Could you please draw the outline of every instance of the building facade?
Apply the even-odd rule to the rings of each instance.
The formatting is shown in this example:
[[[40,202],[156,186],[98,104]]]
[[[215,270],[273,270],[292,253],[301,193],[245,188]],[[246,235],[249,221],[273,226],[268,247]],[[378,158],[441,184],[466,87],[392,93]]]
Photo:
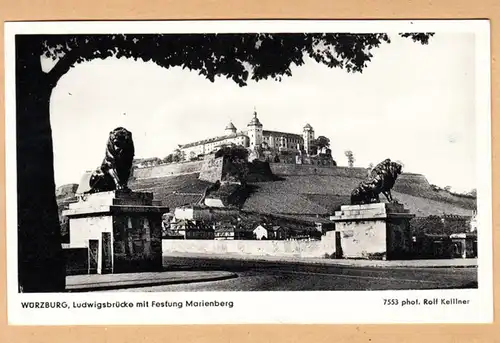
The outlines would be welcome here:
[[[302,151],[308,154],[310,153],[311,143],[315,138],[314,130],[309,123],[304,126],[302,134],[291,133],[276,131],[264,130],[263,125],[257,117],[257,113],[255,110],[252,118],[244,130],[238,131],[231,121],[224,129],[224,135],[210,138],[178,146],[185,160],[190,160],[213,152],[224,146],[233,144],[242,146],[252,150],[258,147],[264,146],[277,151],[288,151],[295,152]]]
[[[267,239],[268,239],[268,230],[261,225],[258,225],[253,231],[254,238],[258,240]]]

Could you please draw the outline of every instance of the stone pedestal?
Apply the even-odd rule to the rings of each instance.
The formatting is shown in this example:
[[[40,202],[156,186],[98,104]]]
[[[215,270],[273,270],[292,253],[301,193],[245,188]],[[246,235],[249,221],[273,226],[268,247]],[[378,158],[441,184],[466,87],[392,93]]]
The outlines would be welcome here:
[[[337,249],[336,255],[345,258],[384,259],[405,259],[410,257],[411,251],[411,234],[409,221],[414,217],[402,204],[374,203],[375,204],[355,205],[347,205],[341,206],[341,210],[336,212],[330,219],[335,222],[336,239],[341,239],[336,245]]]
[[[113,191],[84,195],[80,201],[69,205],[69,209],[62,213],[69,218],[69,224],[70,248],[88,248],[89,261],[88,259],[89,273],[109,273],[155,271],[162,269],[162,255],[161,228],[162,214],[168,212],[168,208],[160,206],[153,199],[153,193],[148,193]]]

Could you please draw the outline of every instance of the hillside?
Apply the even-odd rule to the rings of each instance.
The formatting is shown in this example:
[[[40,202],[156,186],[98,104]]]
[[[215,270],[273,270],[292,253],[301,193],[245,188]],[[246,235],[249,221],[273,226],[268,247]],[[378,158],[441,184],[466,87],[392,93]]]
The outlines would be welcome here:
[[[351,189],[356,187],[363,178],[357,177],[326,175],[280,175],[280,180],[269,182],[255,182],[251,183],[253,189],[241,209],[248,212],[299,215],[329,215],[340,205],[349,203]],[[434,191],[424,176],[413,174],[403,174],[397,181],[393,191],[393,197],[406,206],[410,211],[418,216],[422,216],[446,214],[469,215],[476,207],[475,199]],[[198,202],[203,192],[210,183],[198,180],[198,173],[162,177],[151,179],[135,180],[129,185],[133,190],[148,191],[155,193],[155,198],[162,201],[163,205],[173,207]],[[381,200],[385,202],[385,197],[381,195]]]
[[[269,181],[262,182],[265,178],[251,177],[249,181],[250,191],[246,200],[242,201],[241,209],[246,212],[298,216],[327,216],[335,211],[340,205],[349,204],[351,191],[359,184],[366,175],[366,170],[361,168],[327,168],[280,164],[272,164],[271,169],[277,177]],[[476,208],[476,198],[454,195],[442,190],[435,191],[423,175],[415,174],[402,174],[398,179],[393,190],[393,197],[410,209],[411,213],[422,216],[447,214],[470,215]],[[168,170],[167,176],[162,176],[158,170],[152,169],[147,172],[156,176],[147,178],[130,180],[129,186],[133,190],[138,191],[153,192],[156,200],[160,200],[164,206],[172,208],[184,205],[197,204],[203,197],[204,192],[212,184],[207,181],[199,180],[199,172],[190,172],[200,165],[186,164],[174,167],[180,170]],[[75,200],[68,190],[72,186],[59,190],[58,202],[62,205]],[[168,175],[179,171],[183,174]],[[385,197],[381,194],[381,200],[385,202]]]

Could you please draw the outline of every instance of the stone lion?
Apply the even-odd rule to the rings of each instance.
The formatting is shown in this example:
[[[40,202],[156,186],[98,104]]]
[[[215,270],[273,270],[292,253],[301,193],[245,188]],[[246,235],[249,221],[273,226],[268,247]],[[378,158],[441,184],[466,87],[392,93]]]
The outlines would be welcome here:
[[[402,167],[399,163],[393,162],[389,159],[387,159],[375,166],[373,169],[370,177],[360,183],[357,188],[354,189],[351,194],[351,204],[353,205],[380,202],[379,194],[382,192],[389,202],[393,202],[391,191],[398,177],[402,171]]]
[[[129,190],[127,184],[131,173],[133,160],[135,151],[131,132],[122,127],[118,127],[109,133],[109,137],[107,142],[105,156],[102,163],[92,174],[89,181],[90,190],[85,193],[90,193],[103,192],[115,190]]]

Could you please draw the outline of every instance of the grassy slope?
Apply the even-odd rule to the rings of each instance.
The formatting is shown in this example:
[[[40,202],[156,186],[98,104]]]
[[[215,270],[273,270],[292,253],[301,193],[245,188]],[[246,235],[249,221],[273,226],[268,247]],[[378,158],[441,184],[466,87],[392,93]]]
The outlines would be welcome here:
[[[351,190],[362,180],[353,178],[311,175],[313,176],[287,176],[286,180],[269,183],[258,183],[259,189],[245,204],[243,209],[251,211],[268,213],[270,211],[275,211],[280,213],[323,214],[332,213],[335,207],[349,203]],[[400,188],[396,187],[393,193],[393,197],[406,206],[410,211],[418,216],[437,215],[445,213],[449,214],[470,215],[475,206],[474,202],[466,198],[447,196],[440,196],[440,194],[429,189],[425,191],[405,186]],[[386,197],[382,195],[380,200],[384,201]]]
[[[336,206],[349,203],[349,197],[351,190],[357,186],[362,179],[339,176],[315,175],[302,176],[288,175],[278,181],[253,183],[256,189],[245,202],[242,210],[261,213],[305,214],[331,214]],[[405,175],[397,181],[392,195],[418,216],[437,215],[445,213],[449,214],[470,215],[475,206],[475,199],[454,196],[447,193],[433,191],[424,176],[414,175]],[[195,202],[200,199],[202,193],[209,183],[197,179],[198,173],[134,181],[130,185],[133,190],[150,191],[155,194],[155,198],[162,201],[164,205],[172,207]],[[386,199],[382,195],[381,200]]]
[[[197,203],[202,197],[204,191],[210,184],[209,182],[198,180],[198,173],[193,174],[187,174],[175,176],[137,180],[132,181],[129,186],[133,191],[153,192],[155,199],[161,201],[163,205],[172,208]]]

